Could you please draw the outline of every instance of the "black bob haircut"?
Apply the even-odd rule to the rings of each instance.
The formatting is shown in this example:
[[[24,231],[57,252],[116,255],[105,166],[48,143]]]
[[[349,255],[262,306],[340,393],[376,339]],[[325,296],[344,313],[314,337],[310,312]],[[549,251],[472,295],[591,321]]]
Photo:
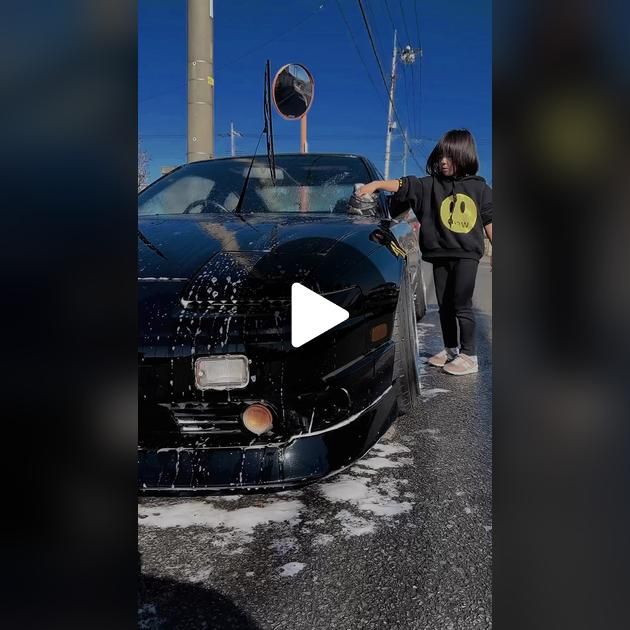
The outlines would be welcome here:
[[[473,135],[467,129],[456,129],[448,131],[444,134],[432,151],[427,160],[426,167],[426,171],[428,175],[441,176],[440,161],[443,157],[447,157],[452,160],[455,170],[455,176],[460,177],[470,175],[476,175],[479,168],[479,161],[475,141]]]

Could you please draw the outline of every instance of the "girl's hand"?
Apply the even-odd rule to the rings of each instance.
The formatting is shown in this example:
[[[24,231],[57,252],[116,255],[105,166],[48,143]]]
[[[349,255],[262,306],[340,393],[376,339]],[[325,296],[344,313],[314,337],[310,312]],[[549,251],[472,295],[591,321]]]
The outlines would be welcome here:
[[[361,196],[367,194],[373,194],[376,190],[375,185],[374,187],[374,182],[367,184],[358,189],[355,194],[359,196]]]

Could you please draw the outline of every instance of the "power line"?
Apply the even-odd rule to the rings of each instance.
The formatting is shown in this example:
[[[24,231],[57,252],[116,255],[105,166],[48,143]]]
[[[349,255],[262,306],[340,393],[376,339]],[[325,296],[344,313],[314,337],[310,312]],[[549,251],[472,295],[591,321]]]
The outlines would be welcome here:
[[[409,93],[406,68],[403,73],[403,78],[405,90],[407,117],[407,125],[406,129],[411,132],[411,136],[416,134],[416,126],[415,121],[416,117],[415,96],[415,86],[413,81],[414,75],[413,71],[414,69],[412,63],[412,92],[411,96],[412,102],[412,107],[410,107],[409,100]],[[396,30],[392,14],[389,7],[389,3],[386,0],[385,5],[390,22],[394,31]],[[407,43],[411,44],[411,40]]]
[[[423,55],[420,56],[418,72],[419,76],[419,99],[418,117],[419,125],[416,133],[420,135],[422,134],[422,69]],[[418,0],[414,0],[414,8],[418,47],[422,50],[421,32],[418,17],[418,8],[417,6]],[[412,81],[414,76],[414,68],[412,68]],[[415,87],[414,92],[415,94]]]
[[[374,34],[374,38],[377,43],[379,51],[379,59],[385,59],[389,56],[387,52],[384,53],[384,50],[387,51],[387,47],[383,48],[381,41],[379,41],[383,38],[379,38],[379,34],[375,28]],[[378,22],[375,18],[369,0],[365,0],[365,4],[367,11],[370,16],[373,25],[374,23],[378,24]]]
[[[339,138],[355,138],[378,139],[382,138],[382,134],[348,133],[333,133],[327,134],[318,134],[308,136],[316,139]],[[186,137],[186,133],[173,134],[173,133],[162,134],[158,133],[142,133],[140,138],[169,138],[173,137],[182,138]],[[433,137],[423,137],[421,136],[415,137],[410,134],[408,134],[412,141],[416,143],[423,142],[428,142],[435,143],[439,141],[439,138]],[[244,138],[259,138],[259,133],[240,132],[240,136]],[[296,136],[292,134],[274,134],[274,138],[285,139],[292,139]],[[492,141],[490,138],[475,138],[476,144],[486,144]],[[230,134],[218,134],[221,136],[227,136]]]
[[[415,15],[416,29],[418,40],[418,46],[421,47],[421,42],[420,29],[418,17],[417,4],[418,0],[414,0],[414,11]]]
[[[407,28],[407,23],[402,5],[401,0],[398,1],[400,2],[398,2],[402,18],[403,24],[407,38],[408,42],[406,43],[411,44],[412,41],[409,35],[408,26]]]
[[[232,66],[251,54],[251,53],[268,45],[284,35],[296,29],[311,19],[321,11],[327,0],[322,0],[317,8],[302,20],[291,26],[278,32],[266,41],[251,48],[245,52],[241,56],[226,63],[215,67],[215,72],[223,70]],[[138,103],[143,103],[177,91],[180,88],[170,88],[170,89],[142,99]]]
[[[309,134],[309,138],[318,139],[341,138],[346,138],[350,139],[355,138],[374,139],[378,139],[382,138],[382,134],[348,133],[341,133],[319,134]],[[177,134],[173,134],[143,133],[141,138],[186,138],[186,133]],[[283,139],[292,139],[296,136],[292,134],[274,134],[274,138]],[[248,138],[257,138],[259,134],[247,133],[241,132],[239,137]],[[229,134],[217,134],[221,136],[229,137]]]
[[[229,63],[217,66],[217,69],[222,70],[232,66],[253,52],[268,45],[276,40],[280,37],[294,30],[311,19],[323,9],[326,0],[322,0],[318,7],[302,20],[291,26],[279,32],[266,41],[251,48],[236,59],[232,59]]]
[[[413,108],[409,116],[412,132],[415,136],[418,132],[416,121],[417,121],[417,113],[418,109],[416,106],[416,81],[415,62],[411,66],[411,102]],[[407,17],[405,14],[401,0],[398,0],[398,7],[400,10],[400,16],[402,20],[404,29],[407,36],[407,42],[410,46],[413,41],[409,33],[409,29],[407,25]],[[407,85],[406,72],[405,75],[405,90],[407,90]],[[420,48],[420,40],[418,37],[418,45]]]
[[[369,79],[375,91],[378,95],[382,103],[383,102],[383,98],[381,94],[373,80],[372,76],[364,59],[360,51],[360,49],[352,32],[351,28],[341,7],[339,0],[336,0],[336,3],[343,20],[349,33],[351,39],[353,43],[361,62],[365,69]]]
[[[385,5],[389,18],[393,30],[397,30],[396,29],[391,12],[387,0],[385,1]]]
[[[406,126],[402,129],[398,130],[402,136],[406,133],[409,134],[409,133],[413,134],[413,111],[410,105],[410,98],[409,87],[407,77],[407,72],[406,68],[403,68],[402,71],[405,95],[406,119]]]
[[[388,95],[388,98],[392,106],[392,110],[400,129],[402,127],[400,120],[393,101],[390,97],[382,66],[378,57],[371,30],[363,5],[362,0],[358,0],[358,2],[366,29],[378,66],[385,90]],[[403,141],[407,145],[410,156],[411,155],[419,169],[422,170],[422,168],[417,160],[413,151],[406,138],[403,135]]]
[[[415,63],[411,65],[411,72],[412,94],[412,102],[414,114],[413,117],[413,136],[418,135],[419,132],[417,122],[420,116],[420,112],[416,100],[416,92],[415,69]],[[420,59],[419,63],[422,64],[422,55],[420,55]]]
[[[409,101],[409,94],[407,78],[407,73],[403,71],[403,78],[405,89],[406,106],[407,114],[407,129],[409,128],[413,115],[413,113],[410,108]],[[392,14],[389,7],[389,3],[385,0],[385,5],[390,22],[394,31],[397,30],[394,22]]]

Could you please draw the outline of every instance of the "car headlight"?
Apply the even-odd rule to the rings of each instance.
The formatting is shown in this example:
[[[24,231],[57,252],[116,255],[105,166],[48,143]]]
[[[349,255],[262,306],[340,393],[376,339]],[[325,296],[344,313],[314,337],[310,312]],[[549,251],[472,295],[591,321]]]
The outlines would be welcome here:
[[[246,387],[249,381],[249,361],[247,357],[243,355],[216,355],[218,356],[202,357],[197,359],[194,366],[195,374],[195,384],[198,389],[203,390],[225,390],[242,388]]]

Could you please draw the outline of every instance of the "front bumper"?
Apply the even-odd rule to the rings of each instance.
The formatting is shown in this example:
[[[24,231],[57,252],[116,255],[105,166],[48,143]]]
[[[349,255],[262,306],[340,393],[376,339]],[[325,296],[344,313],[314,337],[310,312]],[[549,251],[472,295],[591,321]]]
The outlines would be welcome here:
[[[362,411],[327,429],[295,436],[280,444],[234,447],[138,449],[139,474],[138,479],[139,492],[143,494],[218,494],[273,491],[302,486],[338,472],[363,456],[385,432],[396,418],[398,409],[394,388],[390,387]]]

